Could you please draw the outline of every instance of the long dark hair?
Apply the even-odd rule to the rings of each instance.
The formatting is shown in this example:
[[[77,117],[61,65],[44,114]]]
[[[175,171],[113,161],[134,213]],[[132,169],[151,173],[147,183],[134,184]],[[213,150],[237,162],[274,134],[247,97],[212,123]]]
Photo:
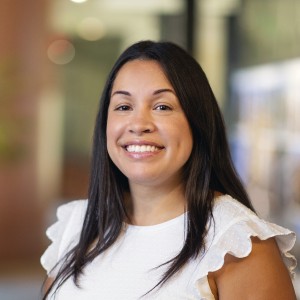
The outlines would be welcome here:
[[[44,297],[45,300],[51,289],[60,287],[68,278],[73,277],[76,284],[85,266],[111,246],[119,236],[124,219],[128,217],[124,204],[124,195],[129,188],[127,179],[112,162],[107,152],[106,139],[107,114],[112,86],[119,70],[126,62],[138,59],[154,60],[159,63],[174,89],[191,127],[193,138],[193,148],[189,159],[184,167],[183,180],[185,184],[188,218],[185,244],[178,255],[168,262],[169,267],[163,277],[154,288],[162,285],[185,265],[189,259],[195,258],[205,247],[204,240],[207,230],[206,226],[212,214],[212,209],[215,191],[230,195],[248,207],[253,209],[246,192],[234,169],[231,159],[222,116],[214,95],[204,72],[196,60],[175,44],[168,42],[141,41],[131,46],[123,52],[113,67],[105,84],[101,99],[95,127],[88,204],[79,242],[66,256],[63,265],[50,288]]]

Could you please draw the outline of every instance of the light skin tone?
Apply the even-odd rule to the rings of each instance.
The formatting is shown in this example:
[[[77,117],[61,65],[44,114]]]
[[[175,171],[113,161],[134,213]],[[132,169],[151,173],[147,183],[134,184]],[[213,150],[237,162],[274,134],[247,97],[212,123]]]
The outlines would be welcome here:
[[[211,289],[216,299],[226,300],[232,299],[255,300],[296,300],[296,296],[289,273],[281,258],[281,255],[275,240],[272,238],[265,241],[262,241],[257,238],[252,238],[252,251],[246,258],[237,258],[227,254],[225,258],[224,266],[218,271],[209,274],[208,278]]]
[[[144,60],[135,60],[125,64],[118,73],[112,88],[110,103],[108,110],[107,133],[107,147],[109,155],[115,164],[128,179],[131,193],[126,196],[126,203],[130,218],[129,222],[141,226],[158,224],[171,219],[183,213],[186,206],[182,181],[182,168],[188,159],[192,150],[193,142],[190,127],[175,92],[158,63],[154,61]],[[252,251],[246,258],[236,258],[229,254],[226,255],[223,267],[219,270],[208,274],[208,281],[215,299],[226,300],[240,299],[247,300],[296,300],[295,293],[287,270],[282,260],[277,244],[273,238],[263,241],[252,237]],[[47,284],[53,280],[49,278]],[[216,196],[221,194],[216,192]]]
[[[131,223],[138,225],[154,225],[173,218],[183,213],[185,205],[184,190],[182,182],[182,168],[187,161],[192,150],[193,141],[190,127],[174,90],[157,62],[146,60],[135,60],[125,64],[118,73],[112,88],[110,103],[108,110],[107,131],[107,147],[109,155],[115,164],[128,179],[130,188],[130,197],[127,197],[127,207],[129,211]]]

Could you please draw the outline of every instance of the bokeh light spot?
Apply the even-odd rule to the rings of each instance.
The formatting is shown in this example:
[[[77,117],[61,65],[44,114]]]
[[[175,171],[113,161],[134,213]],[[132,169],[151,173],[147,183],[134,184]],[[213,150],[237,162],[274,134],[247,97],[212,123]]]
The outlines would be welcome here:
[[[83,3],[87,1],[88,0],[70,0],[71,2],[78,3]]]
[[[75,56],[75,49],[73,45],[73,44],[66,40],[56,40],[50,44],[47,51],[48,57],[52,62],[59,65],[63,65],[68,63],[72,61]]]
[[[89,17],[84,19],[79,23],[77,30],[79,36],[84,39],[90,41],[95,41],[101,39],[105,34],[105,29],[103,23],[98,19],[93,17]]]

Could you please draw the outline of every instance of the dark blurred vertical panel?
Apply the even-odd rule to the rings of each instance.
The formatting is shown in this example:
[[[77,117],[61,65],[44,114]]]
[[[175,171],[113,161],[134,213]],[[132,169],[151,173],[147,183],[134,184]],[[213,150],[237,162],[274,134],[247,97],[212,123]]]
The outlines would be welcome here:
[[[194,55],[195,37],[195,28],[196,10],[197,8],[194,0],[182,0],[184,4],[183,7],[183,11],[177,14],[165,15],[160,15],[161,26],[160,31],[161,39],[173,42],[177,44],[183,48],[187,51],[192,55]]]
[[[40,253],[42,236],[40,202],[37,195],[37,133],[38,101],[45,79],[45,60],[46,15],[47,5],[46,0],[29,0],[25,1],[11,0],[0,0],[0,135],[0,265],[3,266],[3,261],[13,261],[37,257]]]
[[[227,28],[228,44],[227,42],[228,47],[227,51],[228,55],[228,70],[230,71],[238,67],[240,59],[241,48],[239,36],[238,25],[239,27],[238,20],[238,16],[236,15],[229,15],[227,19]]]
[[[195,23],[196,9],[195,0],[186,0],[186,10],[187,14],[186,23],[186,35],[187,47],[187,51],[192,55],[194,55],[194,45],[195,27]],[[201,1],[199,0],[198,0],[199,2]]]
[[[186,29],[186,18],[184,13],[180,13],[182,14],[170,15],[164,15],[160,16],[161,26],[160,31],[161,39],[164,40],[173,42],[187,50]]]
[[[223,110],[225,121],[228,126],[228,130],[232,130],[232,128],[237,120],[238,114],[238,103],[234,103],[233,97],[234,99],[233,91],[231,90],[230,81],[231,76],[235,69],[238,67],[240,59],[240,44],[238,28],[238,19],[237,15],[228,15],[226,22],[227,35],[228,39],[227,46],[227,74],[226,76],[229,80],[226,81],[226,103]]]

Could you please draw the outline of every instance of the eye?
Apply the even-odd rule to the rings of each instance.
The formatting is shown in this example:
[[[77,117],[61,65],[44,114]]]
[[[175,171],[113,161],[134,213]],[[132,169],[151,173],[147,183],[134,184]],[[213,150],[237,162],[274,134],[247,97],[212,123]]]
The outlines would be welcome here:
[[[172,108],[171,107],[167,105],[161,104],[162,105],[157,105],[155,108],[155,110],[164,110],[162,111],[168,110],[172,110]]]
[[[128,105],[121,105],[117,107],[116,106],[115,111],[127,111],[131,109],[132,108]]]

